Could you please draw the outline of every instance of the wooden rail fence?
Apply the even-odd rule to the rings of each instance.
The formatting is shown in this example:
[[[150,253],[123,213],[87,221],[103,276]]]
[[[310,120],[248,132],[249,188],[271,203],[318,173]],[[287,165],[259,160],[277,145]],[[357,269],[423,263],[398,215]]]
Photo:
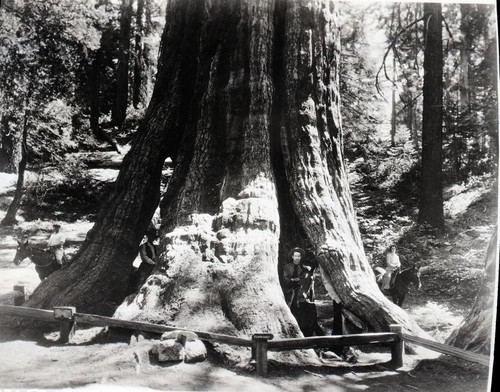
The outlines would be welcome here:
[[[403,333],[401,325],[390,325],[390,332],[298,338],[280,339],[273,340],[274,335],[265,333],[255,334],[249,339],[222,334],[200,331],[149,323],[116,319],[104,316],[78,313],[74,307],[63,306],[48,310],[11,305],[0,305],[0,317],[11,316],[29,318],[52,322],[58,322],[60,330],[60,342],[65,343],[69,342],[74,333],[77,324],[87,324],[95,326],[123,328],[133,330],[159,334],[175,330],[192,331],[202,340],[252,348],[252,359],[255,359],[257,376],[267,377],[268,369],[268,362],[267,355],[268,351],[282,351],[302,349],[326,348],[363,345],[381,343],[389,344],[391,348],[391,367],[398,368],[403,366],[404,344],[406,342],[422,346],[432,350],[486,366],[490,363],[489,357],[440,343]],[[19,304],[24,303],[24,288],[20,289],[18,285],[14,287],[15,298],[23,298],[16,303]],[[22,296],[17,294],[22,292]]]

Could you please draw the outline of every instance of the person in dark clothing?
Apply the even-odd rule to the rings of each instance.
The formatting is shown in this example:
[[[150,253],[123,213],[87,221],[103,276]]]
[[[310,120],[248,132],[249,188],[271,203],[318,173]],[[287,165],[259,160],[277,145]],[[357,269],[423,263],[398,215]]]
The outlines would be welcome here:
[[[304,336],[323,336],[324,332],[318,323],[317,316],[317,309],[314,300],[314,273],[318,265],[313,253],[309,251],[307,252],[300,248],[294,248],[289,252],[288,257],[289,262],[284,266],[282,279],[285,298],[286,302],[297,322]]]
[[[152,225],[150,225],[139,248],[139,255],[141,259],[141,262],[138,268],[133,268],[128,284],[128,293],[135,293],[145,282],[152,272],[158,260],[157,245],[156,245],[158,237],[158,230]]]
[[[150,227],[147,232],[145,237],[145,241],[140,245],[140,249],[139,253],[142,261],[138,269],[139,278],[138,279],[138,285],[141,286],[149,276],[157,262],[157,248],[156,244],[158,237],[158,233],[156,227]]]
[[[300,248],[293,248],[289,253],[287,258],[289,262],[284,266],[283,271],[283,289],[286,302],[289,307],[290,307],[298,292],[300,288],[301,284],[301,276],[304,270],[302,264],[301,266],[301,261],[304,254],[304,250]]]

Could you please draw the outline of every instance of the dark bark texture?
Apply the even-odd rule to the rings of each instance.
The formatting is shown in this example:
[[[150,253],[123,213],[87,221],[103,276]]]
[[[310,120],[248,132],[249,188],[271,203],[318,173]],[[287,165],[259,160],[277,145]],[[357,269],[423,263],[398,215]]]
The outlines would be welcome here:
[[[443,59],[442,36],[442,7],[440,3],[424,3],[424,10],[426,29],[425,33],[424,70],[423,101],[422,144],[422,164],[418,222],[427,224],[439,230],[444,230],[444,225],[442,172],[443,160],[442,156],[443,134],[442,130],[443,122]]]
[[[100,95],[101,83],[102,61],[102,50],[100,47],[95,53],[90,73],[88,78],[89,90],[90,122],[90,126],[93,133],[99,140],[103,136],[100,133],[100,126],[99,122],[100,116]]]
[[[152,0],[138,0],[137,5],[136,17],[135,34],[134,63],[133,92],[132,101],[135,108],[143,107],[147,105],[151,95],[151,87],[153,76],[153,53],[148,39],[152,33],[152,23],[151,16]]]
[[[113,192],[104,203],[93,227],[69,267],[53,274],[39,285],[28,302],[28,306],[48,308],[61,304],[76,306],[78,310],[110,315],[127,293],[127,283],[140,242],[149,224],[160,197],[159,192],[162,166],[166,158],[176,156],[193,93],[193,79],[191,75],[195,72],[197,45],[192,45],[200,29],[196,15],[189,14],[187,5],[174,11],[165,30],[159,65],[159,74],[152,99],[130,150],[125,158]],[[176,36],[169,35],[168,31],[178,25],[189,26]],[[179,51],[175,57],[170,54]]]
[[[386,299],[380,292],[364,253],[350,194],[343,158],[338,84],[339,36],[336,26],[335,3],[328,1],[172,0],[167,5],[167,21],[162,40],[157,83],[143,123],[123,164],[115,192],[104,206],[94,227],[68,270],[55,273],[36,290],[29,302],[29,306],[73,305],[79,310],[97,309],[100,302],[116,303],[124,298],[123,287],[143,234],[158,200],[160,172],[164,159],[169,155],[176,166],[161,202],[160,261],[139,291],[128,297],[115,312],[115,317],[156,322],[247,337],[256,332],[271,332],[277,337],[300,336],[300,330],[285,302],[279,282],[278,265],[292,246],[310,247],[318,258],[326,286],[332,296],[371,330],[387,330],[390,323],[402,323],[406,330],[418,334],[423,333],[406,313]],[[314,361],[314,354],[307,357],[296,351],[287,358]]]
[[[470,52],[472,45],[473,37],[470,31],[470,27],[467,21],[470,17],[472,4],[460,4],[461,20],[460,30],[462,37],[460,48],[460,108],[462,113],[466,112],[469,108],[471,91],[470,93],[469,72],[469,66]]]

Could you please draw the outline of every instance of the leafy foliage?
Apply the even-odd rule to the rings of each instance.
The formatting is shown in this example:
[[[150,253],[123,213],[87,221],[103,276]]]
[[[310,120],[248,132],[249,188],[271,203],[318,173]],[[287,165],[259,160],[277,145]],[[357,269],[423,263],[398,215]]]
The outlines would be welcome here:
[[[339,2],[340,15],[339,22],[341,26],[341,45],[340,90],[342,98],[341,108],[346,149],[346,154],[351,160],[363,154],[359,149],[365,142],[369,143],[370,139],[376,137],[376,133],[383,121],[383,102],[377,94],[374,81],[374,63],[370,57],[370,46],[368,42],[369,26],[370,12],[374,10]]]
[[[75,87],[82,76],[82,70],[86,63],[88,50],[94,49],[99,43],[100,33],[94,26],[105,16],[95,7],[95,3],[84,0],[68,1],[22,2],[14,2],[11,8],[3,8],[0,12],[0,23],[3,27],[0,33],[0,82],[3,94],[0,101],[0,115],[9,114],[12,123],[23,124],[16,127],[19,133],[23,127],[29,127],[32,138],[28,138],[28,145],[33,154],[32,159],[54,154],[60,154],[68,148],[72,147],[72,143],[66,131],[75,99]]]

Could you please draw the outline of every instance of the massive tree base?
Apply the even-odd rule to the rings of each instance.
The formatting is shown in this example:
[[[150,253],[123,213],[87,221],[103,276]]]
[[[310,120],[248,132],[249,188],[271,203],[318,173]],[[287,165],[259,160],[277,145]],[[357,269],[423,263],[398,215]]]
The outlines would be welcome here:
[[[381,294],[364,253],[353,207],[343,160],[338,81],[339,35],[336,27],[335,4],[330,1],[173,0],[168,3],[167,22],[162,40],[157,83],[143,123],[121,169],[114,194],[104,206],[92,231],[68,270],[55,273],[36,290],[28,306],[73,305],[80,311],[97,310],[102,302],[112,304],[122,301],[126,294],[126,283],[140,242],[158,201],[161,168],[166,157],[172,157],[175,168],[160,206],[162,216],[159,263],[137,294],[127,298],[114,314],[119,318],[148,321],[207,331],[216,331],[243,337],[262,332],[272,333],[277,337],[296,337],[302,334],[284,299],[279,282],[279,274],[289,249],[296,246],[311,248],[317,257],[328,293],[360,321],[366,330],[389,331],[389,324],[402,324],[406,332],[424,334],[410,317]],[[295,352],[282,355],[299,362],[317,361],[312,353]]]

